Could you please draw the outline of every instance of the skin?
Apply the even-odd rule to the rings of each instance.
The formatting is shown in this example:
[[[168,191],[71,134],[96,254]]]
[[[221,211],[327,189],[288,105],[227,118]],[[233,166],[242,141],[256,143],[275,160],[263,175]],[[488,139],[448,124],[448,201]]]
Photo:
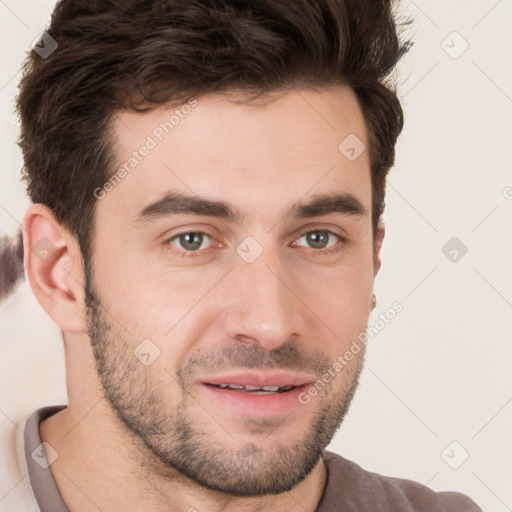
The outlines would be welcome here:
[[[216,404],[198,381],[202,375],[254,366],[261,372],[282,367],[316,380],[366,327],[372,306],[373,281],[379,269],[384,227],[380,224],[374,240],[371,222],[371,182],[368,150],[352,163],[337,148],[349,134],[355,134],[368,146],[364,120],[353,91],[340,87],[331,89],[292,91],[267,106],[237,103],[215,94],[198,98],[198,105],[153,149],[123,181],[97,202],[91,280],[86,291],[83,261],[76,239],[40,204],[30,205],[24,218],[25,269],[37,299],[64,333],[69,407],[41,423],[40,434],[59,454],[50,468],[70,512],[79,511],[268,511],[272,510],[315,511],[325,489],[327,474],[320,454],[335,433],[349,405],[363,363],[364,349],[307,405],[297,403],[289,414],[263,418]],[[197,215],[172,215],[147,223],[134,223],[135,214],[170,189],[230,203],[244,215],[243,224]],[[118,113],[114,126],[118,164],[122,165],[172,111],[161,107],[146,114]],[[295,202],[310,199],[314,194],[352,193],[366,209],[366,216],[334,213],[297,221],[284,215]],[[203,239],[200,256],[182,257],[188,246],[172,236],[206,230],[213,237]],[[345,242],[332,235],[327,245],[342,249],[328,255],[300,233],[328,229],[345,238]],[[160,349],[159,357],[146,367],[132,353],[145,338]],[[264,251],[250,264],[236,253],[237,246],[250,235]],[[45,236],[57,247],[47,262],[34,257],[30,249]],[[180,456],[179,449],[195,445],[197,449]],[[268,491],[251,497],[250,488]],[[181,462],[193,475],[177,470]]]

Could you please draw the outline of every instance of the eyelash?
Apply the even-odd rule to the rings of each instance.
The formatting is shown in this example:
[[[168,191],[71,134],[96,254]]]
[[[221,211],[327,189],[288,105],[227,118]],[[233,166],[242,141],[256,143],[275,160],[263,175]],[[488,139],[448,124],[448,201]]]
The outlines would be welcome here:
[[[197,250],[193,251],[186,251],[180,250],[171,245],[170,242],[183,235],[190,234],[196,234],[205,235],[210,238],[214,239],[213,235],[204,231],[187,231],[173,235],[163,243],[167,248],[179,256],[184,258],[195,257],[202,255],[203,251],[207,251],[208,249]],[[321,232],[338,238],[341,242],[341,244],[337,244],[327,249],[310,249],[321,254],[324,255],[330,255],[339,252],[343,249],[346,242],[346,239],[337,233],[327,229],[312,229],[310,228],[300,233],[298,239],[309,233],[316,233]]]

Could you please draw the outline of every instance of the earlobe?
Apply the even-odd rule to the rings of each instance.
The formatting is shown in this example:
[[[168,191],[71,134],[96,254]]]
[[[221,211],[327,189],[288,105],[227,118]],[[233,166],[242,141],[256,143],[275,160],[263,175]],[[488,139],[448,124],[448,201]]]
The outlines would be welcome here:
[[[379,221],[376,232],[375,236],[374,247],[373,264],[374,272],[374,279],[381,267],[381,259],[380,255],[384,237],[385,235],[385,227],[383,222]],[[370,307],[370,312],[374,310],[377,303],[376,296],[373,292]]]
[[[23,223],[24,263],[28,280],[35,296],[43,308],[61,329],[68,332],[86,332],[83,284],[83,273],[81,259],[81,255],[77,241],[56,219],[50,209],[41,204],[32,204],[25,214]]]
[[[374,267],[374,277],[376,276],[381,267],[381,255],[380,255],[385,234],[385,226],[383,221],[379,221],[375,238],[374,261],[373,259]]]

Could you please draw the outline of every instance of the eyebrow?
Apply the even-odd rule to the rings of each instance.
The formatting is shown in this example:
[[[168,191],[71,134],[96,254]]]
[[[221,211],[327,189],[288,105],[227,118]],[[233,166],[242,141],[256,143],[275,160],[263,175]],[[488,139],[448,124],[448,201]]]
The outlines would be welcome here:
[[[135,217],[135,223],[143,224],[173,215],[187,214],[219,218],[234,223],[243,223],[244,215],[229,202],[212,200],[184,193],[171,191],[155,201],[145,206]],[[359,199],[350,193],[336,194],[323,194],[311,196],[308,202],[298,201],[286,212],[285,216],[297,220],[338,213],[348,215],[367,216],[368,212]]]

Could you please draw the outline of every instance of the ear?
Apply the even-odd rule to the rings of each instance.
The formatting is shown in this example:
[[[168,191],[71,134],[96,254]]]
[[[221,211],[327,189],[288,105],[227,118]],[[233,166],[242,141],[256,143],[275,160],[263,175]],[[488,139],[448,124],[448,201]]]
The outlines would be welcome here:
[[[32,204],[26,211],[23,223],[24,263],[27,277],[34,294],[43,308],[58,326],[65,332],[83,333],[87,331],[86,326],[84,300],[84,274],[82,257],[78,242],[74,236],[58,222],[50,209],[41,204]]]
[[[381,258],[380,254],[385,234],[385,227],[383,221],[379,221],[377,228],[377,231],[375,236],[374,253],[373,261],[374,271],[374,277],[376,276],[381,267]]]

